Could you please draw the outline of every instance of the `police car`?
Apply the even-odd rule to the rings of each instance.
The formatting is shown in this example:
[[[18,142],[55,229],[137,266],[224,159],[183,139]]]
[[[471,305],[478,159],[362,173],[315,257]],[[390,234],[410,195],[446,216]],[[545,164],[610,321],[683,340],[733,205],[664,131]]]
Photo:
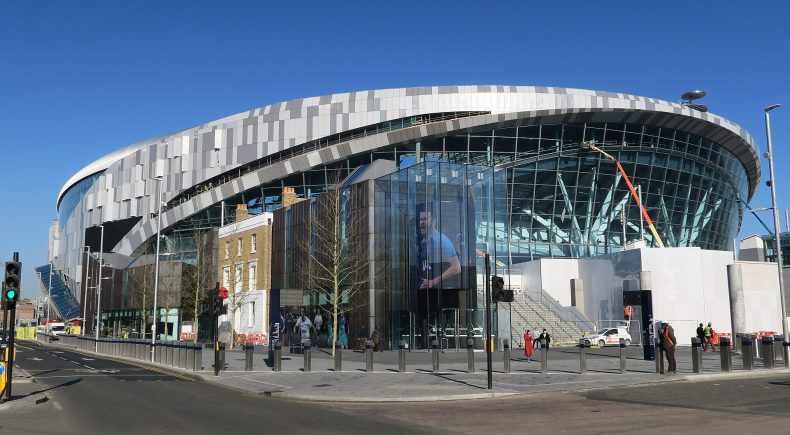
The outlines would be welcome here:
[[[585,345],[590,346],[598,346],[603,347],[609,345],[619,345],[620,338],[623,338],[626,346],[630,345],[632,341],[632,337],[624,326],[617,326],[619,327],[602,329],[591,335],[584,337]]]

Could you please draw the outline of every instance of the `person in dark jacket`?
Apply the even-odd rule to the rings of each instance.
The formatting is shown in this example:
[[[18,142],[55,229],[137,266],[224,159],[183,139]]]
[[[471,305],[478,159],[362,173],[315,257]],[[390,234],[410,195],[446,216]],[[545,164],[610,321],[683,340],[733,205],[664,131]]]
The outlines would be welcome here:
[[[706,344],[704,326],[703,328],[703,323],[700,323],[697,329],[696,330],[696,335],[702,345],[703,351],[705,351],[707,347]]]
[[[662,322],[662,325],[660,333],[660,345],[666,355],[668,364],[666,374],[676,374],[676,370],[675,347],[677,343],[677,340],[674,334],[674,329],[670,326],[668,322]]]
[[[549,334],[545,328],[542,332],[538,339],[538,343],[542,343],[542,339],[543,341],[545,338],[546,347],[546,351],[547,349],[548,351],[551,340],[551,338]]]

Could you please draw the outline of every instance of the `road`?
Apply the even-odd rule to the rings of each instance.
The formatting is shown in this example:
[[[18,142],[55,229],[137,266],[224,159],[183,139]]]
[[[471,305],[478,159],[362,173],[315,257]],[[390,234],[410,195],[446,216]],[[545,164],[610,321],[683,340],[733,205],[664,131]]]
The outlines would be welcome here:
[[[777,374],[756,378],[672,383],[584,391],[532,394],[500,399],[421,403],[305,403],[260,396],[223,388],[210,383],[116,361],[25,343],[17,356],[21,367],[35,376],[36,383],[14,387],[15,399],[21,403],[26,395],[49,398],[42,403],[0,411],[0,433],[228,433],[389,433],[712,433],[788,433],[790,426],[790,376]],[[322,385],[316,385],[316,395],[320,397]]]
[[[14,400],[24,400],[24,396],[31,394],[36,397],[45,396],[49,399],[42,403],[0,411],[0,434],[13,433],[78,433],[82,434],[101,433],[226,433],[231,430],[236,433],[368,433],[373,426],[378,433],[428,433],[428,429],[407,421],[380,419],[365,415],[349,414],[314,404],[293,402],[242,393],[205,382],[155,371],[147,368],[70,351],[43,347],[34,343],[20,344],[17,355],[18,365],[35,377],[37,383],[20,385],[13,388]]]

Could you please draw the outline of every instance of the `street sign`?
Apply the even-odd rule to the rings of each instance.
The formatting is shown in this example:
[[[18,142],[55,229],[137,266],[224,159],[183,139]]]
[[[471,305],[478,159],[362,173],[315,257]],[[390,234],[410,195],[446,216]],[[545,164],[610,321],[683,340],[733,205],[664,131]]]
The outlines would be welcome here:
[[[229,293],[227,289],[228,288],[222,287],[219,288],[219,292],[218,294],[220,298],[225,299],[228,297]]]

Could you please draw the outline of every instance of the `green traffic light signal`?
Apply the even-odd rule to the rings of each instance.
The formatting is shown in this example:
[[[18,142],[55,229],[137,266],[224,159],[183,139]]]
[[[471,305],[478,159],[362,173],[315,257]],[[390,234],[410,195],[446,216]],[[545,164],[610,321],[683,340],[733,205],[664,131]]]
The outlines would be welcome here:
[[[14,289],[10,289],[8,290],[7,290],[5,295],[7,300],[14,301],[16,298],[17,293],[16,292]]]

